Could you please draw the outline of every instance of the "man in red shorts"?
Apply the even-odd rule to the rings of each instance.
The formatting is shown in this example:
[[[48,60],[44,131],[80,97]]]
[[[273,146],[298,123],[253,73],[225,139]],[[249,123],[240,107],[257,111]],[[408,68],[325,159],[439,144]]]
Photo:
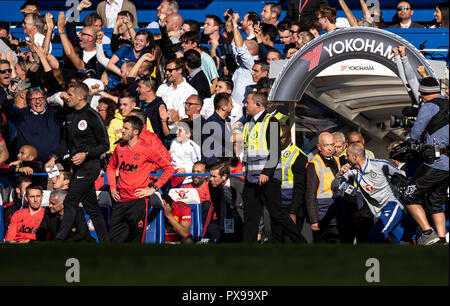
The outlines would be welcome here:
[[[110,226],[109,233],[111,242],[121,242],[125,241],[140,242],[145,242],[145,231],[147,224],[148,202],[150,197],[164,185],[175,171],[169,160],[166,158],[165,147],[163,146],[150,145],[145,139],[145,137],[139,137],[143,128],[143,123],[137,116],[132,116],[124,119],[122,134],[122,140],[116,147],[106,169],[112,197],[117,202],[113,204],[110,220]],[[155,184],[148,174],[154,171],[161,168],[163,169],[163,173]],[[119,174],[116,183],[115,173],[118,168]]]
[[[21,209],[14,213],[11,219],[8,231],[5,237],[5,243],[27,243],[32,240],[36,240],[36,232],[41,222],[44,215],[44,209],[40,206],[43,198],[43,190],[41,186],[37,185],[29,185],[26,190],[25,200],[28,202],[28,208]]]

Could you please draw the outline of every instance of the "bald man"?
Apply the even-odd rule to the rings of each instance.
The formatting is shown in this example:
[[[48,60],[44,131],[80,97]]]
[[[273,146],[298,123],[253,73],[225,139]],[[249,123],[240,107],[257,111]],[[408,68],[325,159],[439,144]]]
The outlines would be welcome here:
[[[38,153],[35,147],[30,145],[25,145],[20,148],[18,153],[17,155],[17,159],[21,161],[31,161],[35,160],[38,155]]]
[[[167,15],[166,22],[166,27],[168,34],[169,37],[173,44],[176,44],[180,42],[180,38],[181,34],[180,30],[183,23],[183,19],[181,15],[177,13],[175,13],[168,16]]]
[[[371,242],[389,242],[399,243],[403,236],[404,230],[402,226],[403,216],[407,213],[399,199],[400,195],[396,187],[390,183],[391,178],[395,173],[406,174],[397,168],[386,160],[367,159],[364,146],[359,143],[349,145],[347,154],[349,163],[343,166],[338,173],[332,183],[332,191],[340,190],[345,193],[352,193],[353,186],[348,184],[352,180],[357,181],[357,187],[366,201],[372,213],[377,221],[372,228],[369,234],[369,238]],[[343,185],[344,181],[347,185]]]
[[[333,193],[331,189],[331,184],[340,168],[339,159],[334,156],[335,148],[334,136],[328,132],[323,132],[319,134],[317,147],[318,152],[307,165],[306,178],[306,206],[313,235],[314,242],[340,242],[340,235],[337,224],[336,215],[336,204],[333,198]]]

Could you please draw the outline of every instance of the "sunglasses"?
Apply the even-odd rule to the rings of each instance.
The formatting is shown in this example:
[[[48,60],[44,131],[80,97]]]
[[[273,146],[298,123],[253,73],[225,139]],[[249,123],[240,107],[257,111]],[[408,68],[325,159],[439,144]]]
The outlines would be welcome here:
[[[0,69],[0,74],[12,73],[12,69],[10,68],[6,69]]]
[[[175,68],[166,68],[166,72],[168,72],[172,73],[172,72],[177,70],[181,68],[177,67]]]
[[[398,8],[397,6],[397,11],[402,11],[403,10],[407,11],[411,9],[407,6],[399,6]]]

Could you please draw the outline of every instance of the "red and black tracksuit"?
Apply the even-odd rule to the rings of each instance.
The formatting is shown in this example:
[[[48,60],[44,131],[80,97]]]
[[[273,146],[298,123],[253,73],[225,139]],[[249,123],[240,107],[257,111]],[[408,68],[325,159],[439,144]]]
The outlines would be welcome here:
[[[109,234],[111,242],[121,242],[125,241],[142,242],[145,240],[145,231],[147,224],[148,202],[149,198],[139,198],[135,195],[136,189],[144,189],[153,183],[156,187],[161,188],[175,172],[170,160],[170,156],[156,134],[143,130],[138,141],[131,149],[127,143],[119,143],[116,147],[106,169],[108,180],[111,190],[117,190],[120,195],[120,200],[113,204],[109,225]],[[148,174],[162,168],[163,172],[160,178],[155,182]],[[115,170],[119,168],[119,176],[115,179]]]

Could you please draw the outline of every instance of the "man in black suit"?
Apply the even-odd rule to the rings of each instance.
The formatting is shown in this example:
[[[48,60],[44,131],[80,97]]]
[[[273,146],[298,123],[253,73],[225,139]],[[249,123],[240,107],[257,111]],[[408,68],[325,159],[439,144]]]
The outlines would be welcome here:
[[[287,13],[285,21],[290,21],[291,23],[296,22],[303,21],[301,22],[306,22],[317,21],[316,14],[315,14],[318,9],[322,7],[328,6],[328,0],[289,0],[288,4]]]
[[[201,68],[201,55],[197,50],[191,49],[184,52],[185,66],[189,74],[187,78],[188,83],[197,90],[199,96],[202,100],[211,96],[210,86],[207,78],[205,74]]]
[[[227,163],[221,162],[216,162],[210,169],[211,179],[210,177],[209,187],[211,199],[212,202],[218,217],[220,230],[220,237],[219,241],[224,242],[241,242],[243,237],[243,228],[244,214],[242,193],[244,188],[244,182],[241,178],[230,176],[230,169]]]
[[[424,28],[424,26],[420,24],[411,21],[414,12],[412,9],[411,4],[407,1],[400,1],[397,5],[397,11],[398,23],[392,25],[391,28]]]
[[[243,242],[256,242],[257,238],[258,226],[261,218],[263,205],[266,207],[270,215],[272,236],[274,242],[283,242],[283,236],[287,236],[292,242],[302,242],[304,240],[297,226],[287,213],[281,206],[281,182],[282,180],[281,159],[280,129],[278,120],[268,113],[265,109],[268,103],[267,98],[267,94],[260,92],[252,92],[248,94],[245,105],[248,115],[253,118],[245,124],[243,133],[244,147],[244,156],[243,161],[245,178],[245,182],[243,194],[244,206],[244,231]]]

